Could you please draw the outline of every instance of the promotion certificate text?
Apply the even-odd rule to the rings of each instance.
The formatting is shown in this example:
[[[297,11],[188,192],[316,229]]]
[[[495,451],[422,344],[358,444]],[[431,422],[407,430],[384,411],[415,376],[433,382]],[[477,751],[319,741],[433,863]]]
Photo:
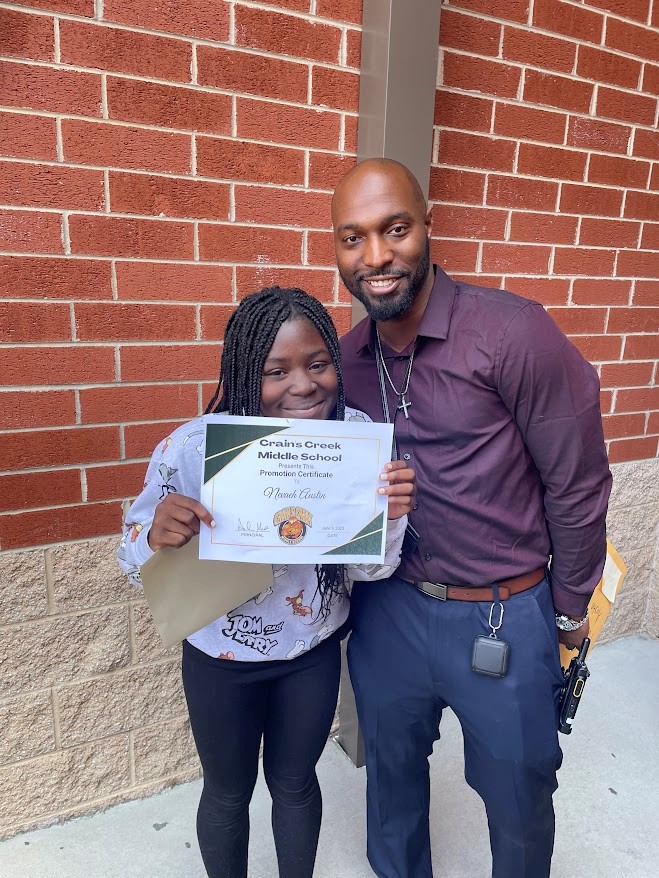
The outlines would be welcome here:
[[[214,528],[201,525],[199,558],[281,564],[383,563],[386,533],[387,499],[376,491],[385,483],[379,478],[391,456],[393,426],[356,421],[294,420],[208,415],[205,420],[205,445],[200,502],[210,511],[216,523]]]

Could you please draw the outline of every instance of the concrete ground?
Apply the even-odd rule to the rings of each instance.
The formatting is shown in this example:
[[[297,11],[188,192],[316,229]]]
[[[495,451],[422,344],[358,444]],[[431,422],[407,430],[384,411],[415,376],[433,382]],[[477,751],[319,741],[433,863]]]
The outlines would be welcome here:
[[[551,878],[655,878],[659,873],[659,640],[631,637],[596,648],[589,662],[592,674],[571,737],[561,736],[565,757],[556,798],[557,840]],[[0,843],[0,877],[16,878],[206,878],[196,843],[194,821],[201,782],[195,781],[140,801],[120,805],[98,814],[25,834]],[[491,868],[485,816],[481,802],[462,778],[461,728],[450,713],[442,720],[442,738],[431,757],[433,866],[436,878],[488,878]],[[364,769],[356,770],[336,744],[329,741],[318,767],[324,798],[324,815],[315,878],[372,878],[365,856]],[[269,823],[269,799],[261,778],[252,803],[251,878],[276,878],[274,850]]]

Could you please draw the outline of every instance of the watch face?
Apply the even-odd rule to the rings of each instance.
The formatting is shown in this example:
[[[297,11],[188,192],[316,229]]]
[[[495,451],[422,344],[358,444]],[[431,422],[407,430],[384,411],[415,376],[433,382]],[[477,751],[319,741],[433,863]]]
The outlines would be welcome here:
[[[574,620],[564,615],[556,615],[556,625],[560,630],[569,631],[574,631],[581,627],[585,622],[588,616],[588,613],[580,620]]]

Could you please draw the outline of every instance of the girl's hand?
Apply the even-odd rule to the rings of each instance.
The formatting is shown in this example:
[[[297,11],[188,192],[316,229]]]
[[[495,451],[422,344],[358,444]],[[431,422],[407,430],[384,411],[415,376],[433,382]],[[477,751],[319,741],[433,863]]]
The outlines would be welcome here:
[[[416,488],[416,474],[403,460],[391,461],[385,465],[385,472],[379,477],[389,484],[378,487],[378,493],[388,495],[388,520],[398,519],[412,511],[415,502]]]
[[[215,524],[210,513],[197,501],[189,497],[171,492],[156,508],[153,521],[148,536],[148,542],[150,547],[154,552],[164,547],[170,547],[179,548],[186,544],[194,535],[199,533],[201,520],[209,526],[214,528]]]

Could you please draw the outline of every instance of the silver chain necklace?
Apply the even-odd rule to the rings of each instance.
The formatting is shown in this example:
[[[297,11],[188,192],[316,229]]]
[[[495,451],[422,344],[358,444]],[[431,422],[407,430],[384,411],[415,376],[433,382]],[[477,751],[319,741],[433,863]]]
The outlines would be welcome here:
[[[410,355],[403,385],[400,391],[395,386],[388,371],[383,355],[379,331],[376,325],[376,336],[380,361],[385,375],[393,391],[398,398],[399,402],[396,411],[403,411],[404,417],[409,420],[408,408],[412,405],[405,397],[408,391],[416,348],[416,339]]]

